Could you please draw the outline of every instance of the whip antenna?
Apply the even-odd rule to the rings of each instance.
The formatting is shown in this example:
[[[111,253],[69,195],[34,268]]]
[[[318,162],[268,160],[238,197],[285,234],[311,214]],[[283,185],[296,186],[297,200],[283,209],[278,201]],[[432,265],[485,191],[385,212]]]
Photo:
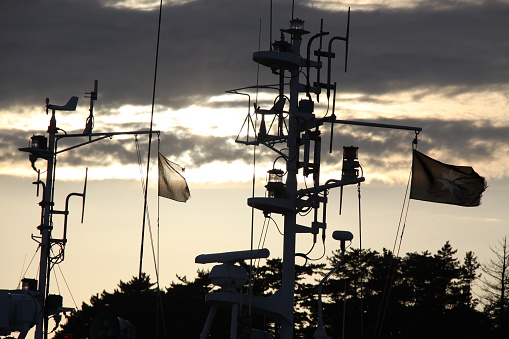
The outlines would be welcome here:
[[[345,74],[347,71],[348,51],[349,49],[349,30],[350,24],[350,6],[348,10],[347,24],[346,41],[345,59]]]
[[[161,22],[162,8],[163,0],[160,1],[159,12],[158,27],[156,49],[155,62],[153,84],[150,127],[149,132],[148,150],[146,172],[146,176],[144,192],[144,206],[142,226],[141,246],[140,251],[139,273],[139,277],[140,281],[142,277],[142,263],[144,247],[144,237],[146,220],[147,216],[148,192],[148,184],[150,164],[151,147],[153,127],[153,122],[155,102],[156,86],[157,78],[158,60],[160,40]]]
[[[83,225],[85,209],[86,195],[87,188],[88,174],[88,168],[87,166],[86,171],[84,185],[82,196],[83,198],[82,205],[82,209],[81,222]]]

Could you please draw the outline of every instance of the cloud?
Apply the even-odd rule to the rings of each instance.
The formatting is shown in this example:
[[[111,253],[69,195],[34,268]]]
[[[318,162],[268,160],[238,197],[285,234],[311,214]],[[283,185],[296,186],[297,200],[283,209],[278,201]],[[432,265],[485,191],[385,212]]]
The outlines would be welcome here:
[[[122,104],[150,104],[152,89],[158,12],[106,6],[100,1],[51,1],[31,0],[23,3],[9,2],[0,15],[0,30],[10,33],[2,36],[0,43],[3,53],[0,68],[4,80],[0,85],[0,101],[4,107],[19,103],[39,104],[47,97],[64,100],[74,94],[89,91],[95,79],[100,79],[100,98],[105,100],[105,105],[118,106]],[[387,6],[376,10],[352,12],[349,60],[349,73],[341,74],[344,46],[334,45],[338,58],[333,63],[333,73],[340,79],[341,91],[377,94],[430,86],[457,86],[461,88],[479,88],[507,83],[508,78],[509,32],[509,4],[505,2],[485,2],[481,4],[466,2],[448,2],[448,6],[438,8],[421,2],[419,7],[405,8]],[[268,4],[248,1],[218,0],[214,1],[196,1],[166,6],[163,12],[157,90],[157,102],[177,109],[189,105],[197,96],[208,97],[228,89],[254,84],[256,80],[256,66],[251,60],[252,52],[258,49],[258,32],[261,20],[261,49],[269,48]],[[322,10],[298,5],[295,14],[306,19],[306,28],[313,32],[318,31],[320,18],[324,19],[325,29],[333,35],[345,35],[346,26],[346,4],[343,12]],[[279,36],[276,28],[288,26],[290,5],[277,3],[274,7],[273,40]],[[265,81],[270,73],[262,69],[261,80]]]
[[[374,122],[386,124],[422,127],[424,131],[418,135],[419,142],[418,146],[421,151],[446,163],[473,166],[481,171],[484,175],[499,178],[509,175],[509,146],[506,142],[509,127],[491,125],[489,121],[479,121],[474,127],[469,120],[461,120],[452,122],[438,119],[394,119],[380,118],[375,120],[357,119],[357,121]],[[364,168],[372,175],[378,176],[400,170],[408,170],[411,159],[411,150],[415,136],[414,132],[388,129],[334,124],[333,153],[329,155],[330,127],[326,124],[322,130],[322,166],[333,168],[340,171],[342,159],[342,146],[359,146],[359,159]],[[252,161],[252,147],[234,143],[235,136],[210,136],[194,135],[183,129],[175,129],[179,132],[164,132],[161,141],[161,153],[191,169],[198,169],[202,166],[213,162],[228,163],[240,161],[250,165]],[[58,164],[59,168],[68,167],[107,167],[120,163],[124,165],[138,164],[137,151],[135,138],[115,138],[107,139],[61,155]],[[0,138],[4,146],[0,163],[0,168],[28,168],[27,159],[17,151],[18,146],[24,147],[28,142],[18,136],[23,133],[13,130],[5,129],[0,131]],[[267,148],[261,145],[257,150],[257,162],[264,163],[273,161],[275,155]],[[140,147],[141,164],[145,164],[148,137],[139,135],[138,140]],[[78,142],[72,137],[72,143],[59,143],[59,150]],[[157,138],[154,136],[153,153],[157,150]],[[274,146],[280,149],[287,148],[283,142]]]
[[[10,33],[0,36],[2,54],[0,92],[0,104],[3,110],[21,106],[43,106],[47,96],[55,103],[65,103],[70,96],[90,92],[94,79],[99,79],[99,95],[101,115],[122,123],[102,126],[102,130],[136,130],[148,125],[124,120],[118,108],[125,105],[146,106],[151,104],[158,14],[157,10],[146,10],[156,2],[138,1],[139,9],[125,1],[53,1],[31,0],[23,2],[8,2],[0,13],[0,30]],[[416,92],[415,101],[425,100],[434,91],[453,101],[461,93],[494,92],[507,99],[506,87],[509,82],[509,5],[508,1],[416,2],[416,6],[400,6],[401,2],[385,1],[382,6],[354,7],[351,16],[348,73],[343,72],[345,45],[340,41],[333,45],[337,57],[332,64],[332,78],[338,81],[338,92],[361,95],[365,103],[396,106],[401,92]],[[158,110],[177,110],[197,103],[208,108],[238,107],[245,113],[245,104],[237,102],[207,101],[210,97],[223,94],[225,90],[256,84],[271,84],[277,81],[269,70],[261,66],[259,76],[252,58],[253,50],[269,48],[270,41],[279,38],[279,28],[288,26],[291,9],[290,3],[275,2],[272,36],[268,29],[268,3],[243,0],[217,0],[213,1],[185,1],[168,3],[163,10],[156,101]],[[479,163],[507,158],[506,136],[508,131],[503,119],[472,119],[462,116],[450,121],[447,116],[400,120],[389,119],[379,112],[367,112],[370,118],[380,122],[412,124],[423,127],[422,144],[433,154],[451,156],[452,160]],[[189,160],[188,166],[198,167],[211,162],[230,162],[240,159],[248,163],[252,156],[249,148],[234,144],[232,135],[214,136],[193,135],[187,126],[176,126],[163,133],[162,152],[168,155]],[[414,135],[392,131],[372,131],[350,126],[336,129],[335,148],[339,150],[343,144],[362,144],[361,154],[367,162],[376,165],[378,171],[389,170],[391,160],[403,165],[406,159],[393,157],[394,153],[406,153]],[[79,166],[85,163],[103,166],[117,162],[135,164],[137,160],[133,139],[114,138],[62,157],[59,166]],[[324,29],[332,36],[346,34],[346,4],[332,8],[303,2],[296,4],[295,15],[306,20],[306,28],[313,33],[319,31],[320,19],[324,18]],[[2,167],[22,159],[16,149],[26,144],[27,131],[3,127],[1,137],[5,146],[2,151]],[[339,162],[336,156],[323,159],[329,165]],[[269,160],[269,151],[261,151],[260,156]],[[487,115],[480,109],[475,117]],[[324,128],[324,139],[328,138],[328,128]],[[318,39],[312,48],[319,48]],[[507,175],[505,169],[497,175]]]

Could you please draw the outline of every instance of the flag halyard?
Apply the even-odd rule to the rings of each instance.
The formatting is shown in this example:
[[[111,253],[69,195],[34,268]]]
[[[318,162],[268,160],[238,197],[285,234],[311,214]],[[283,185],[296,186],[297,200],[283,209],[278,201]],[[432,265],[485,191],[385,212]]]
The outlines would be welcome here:
[[[475,172],[472,167],[464,166],[456,166],[442,163],[416,150],[413,150],[412,177],[410,199],[412,199],[470,207],[480,205],[482,194],[487,187],[485,179]]]
[[[158,195],[167,198],[180,202],[186,202],[190,196],[190,192],[186,181],[180,172],[185,171],[182,167],[166,158],[160,153],[158,155],[158,169],[159,173],[158,178]]]

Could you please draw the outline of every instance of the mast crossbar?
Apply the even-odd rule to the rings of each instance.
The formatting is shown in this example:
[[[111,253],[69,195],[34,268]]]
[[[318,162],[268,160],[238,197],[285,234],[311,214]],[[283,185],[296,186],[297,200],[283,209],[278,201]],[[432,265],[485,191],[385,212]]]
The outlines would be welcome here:
[[[410,130],[418,132],[419,132],[423,131],[421,127],[416,127],[399,125],[387,124],[376,123],[366,122],[357,121],[343,120],[334,120],[331,122],[341,124],[354,125],[370,127],[375,127],[393,129],[406,130]]]
[[[70,147],[59,151],[55,152],[55,154],[59,154],[79,147],[90,144],[97,141],[103,140],[103,139],[117,135],[123,135],[154,134],[159,134],[161,131],[131,131],[127,132],[117,132],[101,133],[79,134],[69,134],[57,137],[61,139],[68,137],[89,137],[98,136],[98,138],[79,144]]]

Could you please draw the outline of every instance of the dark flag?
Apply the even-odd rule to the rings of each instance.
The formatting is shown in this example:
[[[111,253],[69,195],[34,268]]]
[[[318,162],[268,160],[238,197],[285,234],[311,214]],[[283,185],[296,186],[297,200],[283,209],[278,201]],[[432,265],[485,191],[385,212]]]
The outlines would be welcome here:
[[[184,171],[182,167],[166,158],[160,153],[158,155],[158,168],[159,172],[158,185],[158,195],[170,199],[181,202],[186,202],[190,196],[190,192],[186,180],[180,173]]]
[[[411,199],[464,206],[480,206],[482,194],[487,187],[485,179],[477,174],[472,167],[462,166],[457,166],[441,163],[416,150],[413,151],[412,175],[410,198]]]

